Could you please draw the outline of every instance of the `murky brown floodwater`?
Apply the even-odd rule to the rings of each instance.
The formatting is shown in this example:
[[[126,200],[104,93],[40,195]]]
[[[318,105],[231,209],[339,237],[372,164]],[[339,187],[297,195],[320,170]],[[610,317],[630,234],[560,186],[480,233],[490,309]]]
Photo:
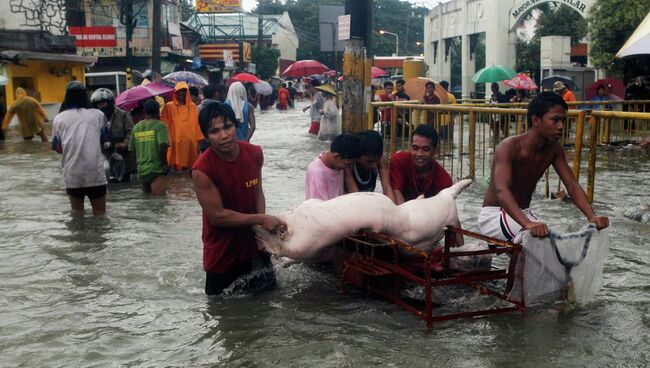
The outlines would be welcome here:
[[[622,217],[625,208],[649,202],[650,155],[646,152],[626,150],[603,152],[600,156],[595,208],[611,218],[611,249],[605,268],[605,286],[590,305],[579,307],[556,306],[530,309],[524,315],[512,314],[440,323],[427,333],[423,322],[393,305],[356,291],[341,296],[334,277],[301,265],[277,270],[279,288],[256,296],[233,295],[209,301],[203,293],[203,283],[200,209],[187,176],[172,177],[170,195],[164,199],[146,199],[136,184],[110,186],[107,218],[71,218],[59,167],[59,156],[40,143],[22,141],[13,130],[0,149],[0,365],[10,367],[176,367],[180,366],[235,367],[644,367],[650,365],[650,226]],[[258,115],[258,129],[253,140],[265,149],[264,186],[270,213],[277,213],[301,203],[304,193],[304,171],[308,163],[328,145],[307,136],[308,117],[296,111]],[[533,205],[539,214],[560,229],[580,226],[584,219],[573,206],[540,198]],[[474,229],[485,187],[477,183],[459,198],[459,209],[465,228]],[[467,301],[463,295],[453,295],[441,304]]]

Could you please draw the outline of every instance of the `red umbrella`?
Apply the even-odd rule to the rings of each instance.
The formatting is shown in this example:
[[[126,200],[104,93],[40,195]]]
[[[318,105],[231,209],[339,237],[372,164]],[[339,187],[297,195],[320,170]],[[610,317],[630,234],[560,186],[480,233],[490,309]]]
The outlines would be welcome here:
[[[282,74],[283,76],[288,77],[302,77],[311,75],[316,74],[320,74],[324,73],[330,69],[316,60],[301,60],[295,62],[288,67]]]
[[[598,80],[588,87],[586,91],[586,99],[590,100],[597,95],[597,90],[599,86],[604,86],[608,95],[612,95],[617,98],[612,98],[613,100],[620,99],[625,95],[625,85],[620,81],[614,78],[606,78],[604,79]]]
[[[371,69],[371,77],[373,78],[377,78],[382,77],[387,75],[387,72],[380,68],[373,66]]]
[[[517,89],[526,90],[534,90],[538,88],[538,87],[535,83],[529,76],[524,73],[520,73],[511,79],[503,81],[504,85]]]
[[[248,73],[239,73],[235,75],[229,80],[244,82],[257,83],[260,81],[255,75]]]

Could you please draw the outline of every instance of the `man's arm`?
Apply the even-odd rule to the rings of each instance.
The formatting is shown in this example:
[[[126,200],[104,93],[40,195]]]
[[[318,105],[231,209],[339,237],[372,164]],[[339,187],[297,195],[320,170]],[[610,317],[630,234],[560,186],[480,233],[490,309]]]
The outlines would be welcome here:
[[[390,198],[396,204],[396,199],[395,192],[393,189],[390,179],[390,171],[389,164],[386,158],[385,153],[381,158],[378,165],[379,177],[382,188],[383,194]],[[403,195],[402,197],[402,203],[403,201]]]
[[[394,201],[396,205],[402,205],[405,201],[404,196],[402,192],[404,185],[405,180],[403,170],[403,166],[400,162],[399,164],[396,155],[391,156],[391,161],[389,169],[389,179],[390,184],[393,189]]]
[[[566,161],[563,149],[559,145],[553,161],[553,166],[555,170],[564,184],[575,205],[587,218],[590,223],[594,223],[599,230],[608,227],[609,223],[607,217],[603,216],[597,216],[588,201],[586,194],[573,175],[571,170]]]
[[[198,201],[206,214],[211,225],[226,228],[236,228],[247,227],[255,225],[260,225],[269,231],[274,232],[286,227],[285,223],[276,217],[260,213],[254,214],[247,214],[227,209],[224,208],[219,191],[209,178],[204,173],[197,169],[192,170],[192,176]]]
[[[495,192],[499,205],[524,229],[530,230],[532,235],[538,237],[544,237],[548,235],[548,228],[546,224],[542,222],[533,222],[525,215],[517,203],[511,190],[512,169],[512,165],[514,158],[515,148],[511,142],[505,141],[496,148],[494,162],[494,171],[491,179],[494,183]]]
[[[350,167],[346,167],[344,171],[344,176],[346,192],[348,193],[352,193],[360,191],[359,190],[356,181],[354,178],[353,169],[351,165]]]

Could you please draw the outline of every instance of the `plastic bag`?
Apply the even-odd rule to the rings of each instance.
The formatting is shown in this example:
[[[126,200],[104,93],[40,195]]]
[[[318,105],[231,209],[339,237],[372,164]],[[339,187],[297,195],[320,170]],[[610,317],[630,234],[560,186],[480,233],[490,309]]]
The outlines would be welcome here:
[[[588,224],[575,233],[561,234],[551,231],[549,236],[545,238],[534,238],[527,230],[522,236],[522,245],[524,249],[517,260],[515,282],[509,298],[520,301],[522,285],[524,289],[524,298],[527,305],[531,305],[554,301],[566,294],[568,301],[583,304],[590,302],[602,286],[603,282],[602,272],[609,247],[609,239],[606,231],[598,231],[594,224]]]

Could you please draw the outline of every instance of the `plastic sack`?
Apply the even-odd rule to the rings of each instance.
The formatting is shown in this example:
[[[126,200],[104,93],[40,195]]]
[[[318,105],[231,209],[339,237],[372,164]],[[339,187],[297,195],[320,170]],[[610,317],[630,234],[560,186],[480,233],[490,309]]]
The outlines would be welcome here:
[[[492,260],[492,254],[481,254],[479,255],[473,255],[454,257],[450,257],[450,266],[452,270],[464,272],[487,271],[491,270]],[[483,242],[474,243],[466,244],[460,247],[451,248],[451,252],[459,252],[480,251],[489,249],[487,243]]]
[[[590,224],[581,228],[578,232],[566,234],[559,234],[551,230],[549,236],[545,238],[535,238],[527,231],[522,234],[522,241],[523,251],[520,255],[516,267],[515,282],[510,294],[511,299],[520,301],[523,278],[524,299],[527,306],[555,301],[566,293],[567,301],[582,304],[590,302],[603,285],[603,269],[605,260],[608,254],[609,244],[608,232],[604,231],[598,231],[594,224]]]

